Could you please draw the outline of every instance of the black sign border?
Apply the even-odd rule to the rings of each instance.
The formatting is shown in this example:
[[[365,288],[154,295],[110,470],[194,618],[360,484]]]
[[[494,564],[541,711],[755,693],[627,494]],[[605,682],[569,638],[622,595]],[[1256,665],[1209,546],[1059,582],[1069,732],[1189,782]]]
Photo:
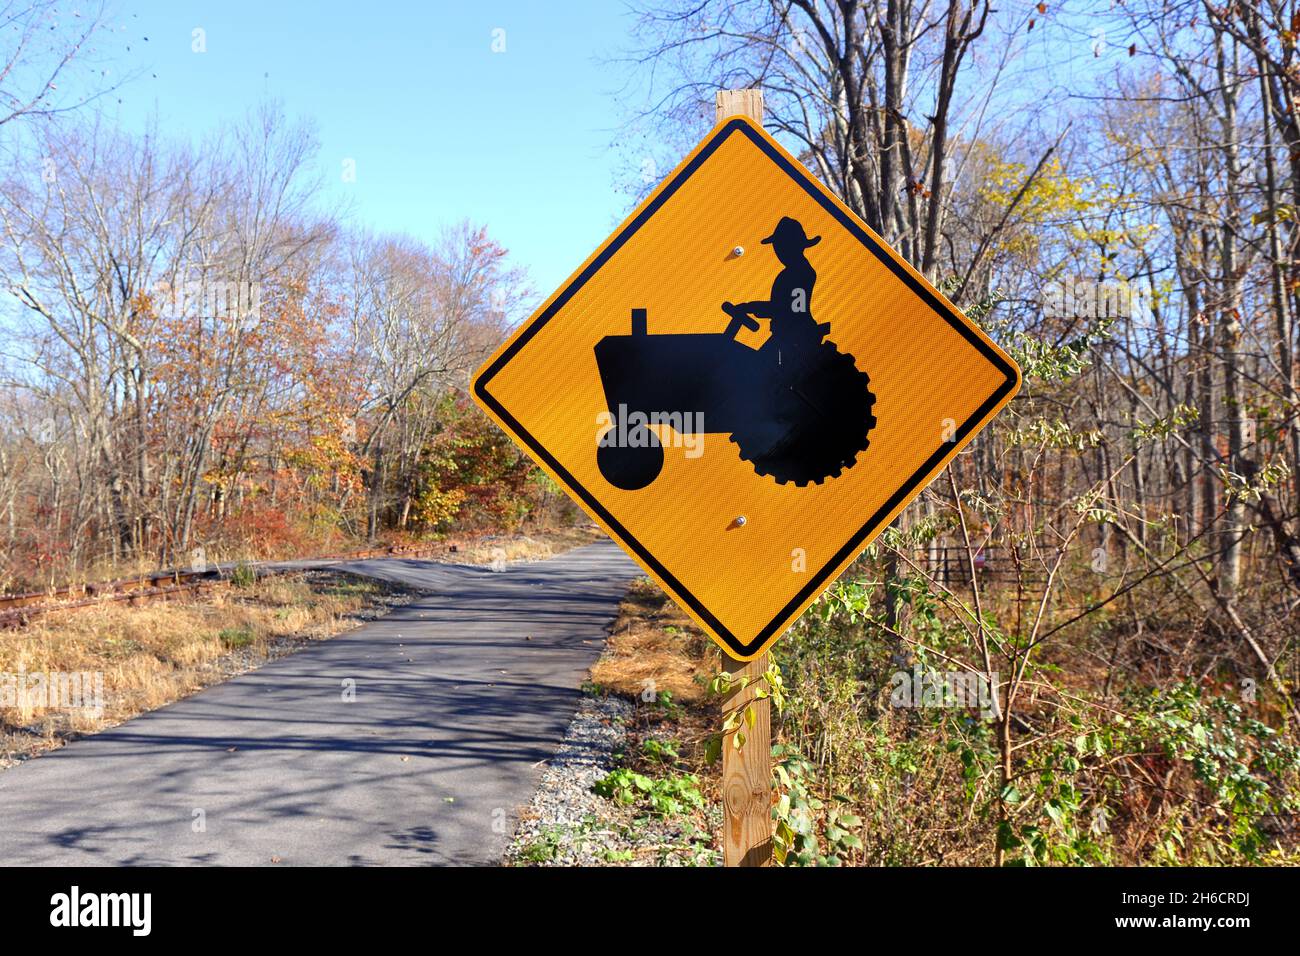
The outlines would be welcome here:
[[[537,315],[475,379],[473,393],[509,426],[600,518],[700,616],[737,656],[752,657],[779,633],[777,629],[803,602],[829,584],[836,568],[879,528],[888,514],[917,489],[924,478],[956,445],[960,445],[991,410],[1018,387],[1019,371],[992,348],[927,287],[883,249],[880,243],[845,211],[827,197],[804,168],[792,162],[740,118],[728,120],[599,254]],[[733,133],[742,133],[919,297],[1007,378],[971,415],[866,522],[748,644],[741,642],[646,548],[488,392],[488,384],[533,337]]]

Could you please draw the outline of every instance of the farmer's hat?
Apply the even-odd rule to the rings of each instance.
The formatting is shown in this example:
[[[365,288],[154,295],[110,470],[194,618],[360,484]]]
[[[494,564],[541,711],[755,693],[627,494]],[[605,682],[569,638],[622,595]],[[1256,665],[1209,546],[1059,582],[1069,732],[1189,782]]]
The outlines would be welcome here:
[[[760,241],[765,244],[773,244],[785,247],[796,247],[805,249],[815,245],[821,240],[820,236],[807,238],[801,223],[790,217],[782,217],[771,235]]]

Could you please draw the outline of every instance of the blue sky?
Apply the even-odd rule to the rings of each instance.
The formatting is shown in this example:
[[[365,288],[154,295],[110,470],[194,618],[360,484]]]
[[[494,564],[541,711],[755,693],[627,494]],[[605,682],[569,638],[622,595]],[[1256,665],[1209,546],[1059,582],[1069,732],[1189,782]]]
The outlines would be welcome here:
[[[142,129],[156,111],[161,132],[197,139],[223,121],[237,119],[267,98],[279,100],[288,115],[316,123],[327,204],[349,205],[356,224],[432,238],[442,226],[466,217],[484,225],[529,272],[538,294],[552,292],[628,211],[630,197],[619,189],[618,154],[611,150],[622,114],[615,100],[622,72],[603,61],[619,54],[632,28],[632,18],[618,0],[570,2],[312,2],[178,2],[121,0],[116,10],[110,66],[129,79],[99,106],[126,129]],[[207,52],[192,52],[194,28],[203,29]],[[343,182],[343,162],[355,160],[356,181]],[[493,52],[493,42],[504,38],[505,52]]]
[[[346,209],[354,225],[432,239],[442,227],[466,218],[485,226],[528,271],[539,297],[554,290],[630,210],[626,175],[637,168],[632,149],[615,149],[628,108],[617,97],[633,71],[613,61],[636,42],[635,19],[622,0],[481,1],[449,0],[111,0],[113,33],[83,58],[125,80],[96,106],[126,130],[143,130],[155,115],[162,133],[198,140],[225,120],[237,120],[266,100],[278,101],[290,118],[313,121],[320,143],[319,164],[329,209]],[[1105,0],[1053,5],[1053,15],[1027,33],[1024,18],[1037,16],[1032,3],[1005,11],[998,26],[1018,34],[1004,81],[1010,99],[1027,105],[1125,59],[1122,42],[1097,59],[1090,52],[1100,20],[1084,13]],[[997,69],[1002,47],[995,43],[980,52],[981,70]],[[355,182],[343,181],[344,160],[355,162]],[[206,52],[193,52],[195,29],[202,29]],[[685,144],[706,131],[703,125],[681,138]],[[986,122],[1001,123],[995,110],[981,115]]]

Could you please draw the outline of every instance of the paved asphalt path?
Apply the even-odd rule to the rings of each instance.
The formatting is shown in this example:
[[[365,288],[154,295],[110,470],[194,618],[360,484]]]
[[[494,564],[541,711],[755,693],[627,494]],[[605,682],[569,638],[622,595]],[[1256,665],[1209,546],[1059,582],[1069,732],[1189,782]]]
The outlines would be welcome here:
[[[600,651],[620,597],[638,569],[612,542],[600,542],[539,563],[511,563],[502,570],[401,559],[380,559],[342,564],[343,568],[432,591],[370,624],[0,773],[0,865],[272,864],[309,865],[491,864],[500,860],[520,807],[531,799],[545,762],[558,745],[579,701],[579,687]],[[344,681],[355,681],[355,701],[344,702]]]

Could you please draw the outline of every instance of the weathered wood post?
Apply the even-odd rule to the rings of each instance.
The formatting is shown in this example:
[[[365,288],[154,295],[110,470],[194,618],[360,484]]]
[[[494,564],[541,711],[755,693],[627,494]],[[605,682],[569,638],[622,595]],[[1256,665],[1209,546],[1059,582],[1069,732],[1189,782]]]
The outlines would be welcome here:
[[[724,862],[726,866],[768,866],[772,861],[771,774],[771,754],[770,699],[757,699],[754,692],[764,685],[762,678],[769,665],[769,655],[765,653],[749,662],[738,662],[724,655],[724,667],[734,682],[747,677],[746,687],[732,691],[723,703],[724,715],[737,714],[737,732],[745,735],[743,748],[735,748],[732,733],[725,737],[722,749],[722,793],[724,808]],[[716,121],[740,114],[762,124],[764,111],[762,90],[719,90],[716,95]],[[752,703],[755,720],[751,726],[744,720],[744,709]]]

